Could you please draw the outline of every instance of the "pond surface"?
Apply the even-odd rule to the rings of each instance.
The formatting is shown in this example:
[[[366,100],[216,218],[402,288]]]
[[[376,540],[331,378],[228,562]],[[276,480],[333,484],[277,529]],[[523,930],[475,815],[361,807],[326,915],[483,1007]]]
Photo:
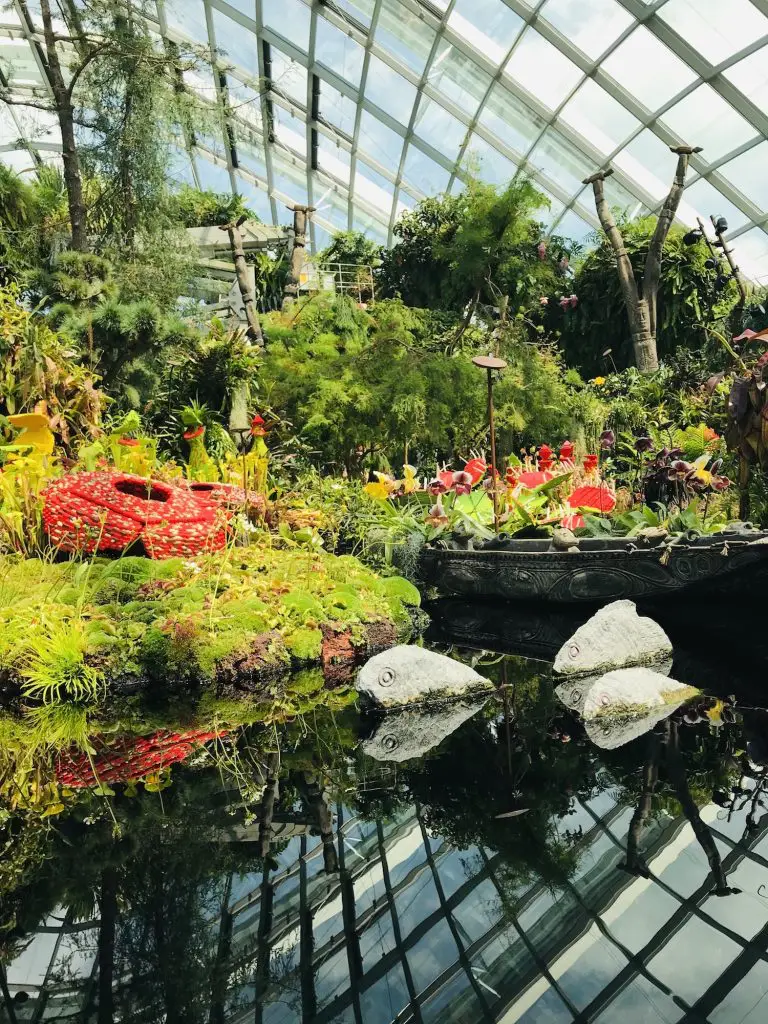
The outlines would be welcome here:
[[[396,761],[409,752],[397,723],[362,718],[355,709],[319,710],[288,723],[210,724],[215,735],[182,756],[172,769],[139,785],[121,783],[114,752],[139,757],[118,722],[92,755],[103,790],[87,775],[69,786],[56,813],[22,813],[9,797],[1,811],[13,837],[0,865],[4,1020],[110,1022],[388,1024],[395,1022],[699,1022],[763,1024],[768,1015],[768,714],[763,708],[765,645],[759,623],[724,623],[707,609],[668,610],[661,619],[677,643],[672,677],[706,688],[708,695],[615,750],[598,745],[554,693],[547,660],[585,613],[476,608],[447,603],[433,610],[432,643],[473,665],[501,688],[433,747],[447,723],[438,716],[421,733],[422,755]]]

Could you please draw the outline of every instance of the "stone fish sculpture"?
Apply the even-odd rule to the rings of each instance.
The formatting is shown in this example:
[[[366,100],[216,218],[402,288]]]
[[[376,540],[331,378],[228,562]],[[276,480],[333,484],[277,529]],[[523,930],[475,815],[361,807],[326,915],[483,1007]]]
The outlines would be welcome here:
[[[380,761],[394,762],[398,763],[419,757],[436,746],[478,712],[485,704],[484,700],[466,700],[460,699],[444,707],[430,708],[419,706],[404,709],[385,715],[372,735],[360,745],[365,754]]]
[[[584,697],[580,712],[585,721],[606,717],[627,718],[645,715],[650,710],[671,705],[677,706],[700,692],[695,688],[679,682],[646,667],[634,667],[608,672],[591,685]]]
[[[651,731],[656,725],[674,713],[685,702],[675,702],[636,717],[615,719],[608,717],[601,717],[592,719],[585,723],[585,731],[589,739],[597,746],[603,749],[615,749],[628,743]]]
[[[554,672],[568,676],[595,675],[614,669],[635,665],[650,665],[668,658],[672,655],[672,644],[663,629],[651,619],[638,615],[635,604],[628,600],[619,600],[605,606],[575,632],[561,648],[554,661]]]
[[[373,657],[361,668],[356,681],[356,688],[362,698],[372,704],[385,709],[407,706],[420,701],[438,702],[493,689],[493,684],[467,665],[446,656],[413,645],[399,645]]]

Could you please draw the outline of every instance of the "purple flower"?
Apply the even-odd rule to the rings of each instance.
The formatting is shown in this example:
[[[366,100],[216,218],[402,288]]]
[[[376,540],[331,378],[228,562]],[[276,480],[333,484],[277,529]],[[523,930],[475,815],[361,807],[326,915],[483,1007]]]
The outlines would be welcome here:
[[[453,474],[452,488],[457,495],[466,494],[470,494],[472,487],[473,479],[470,473],[463,471],[458,471]]]
[[[639,453],[649,452],[653,447],[653,443],[651,438],[645,435],[636,438],[635,445],[636,451]]]
[[[615,433],[611,430],[604,430],[600,436],[600,446],[603,451],[608,451],[614,448],[615,442]]]
[[[438,496],[447,492],[448,489],[444,482],[438,478],[434,478],[427,486],[427,490],[431,495]]]

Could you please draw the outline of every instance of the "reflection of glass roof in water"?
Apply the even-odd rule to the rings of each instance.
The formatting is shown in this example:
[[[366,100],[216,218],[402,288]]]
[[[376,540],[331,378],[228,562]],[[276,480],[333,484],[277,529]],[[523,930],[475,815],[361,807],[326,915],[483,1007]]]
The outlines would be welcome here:
[[[329,0],[157,0],[157,24],[163,34],[208,46],[222,72],[219,94],[229,97],[232,140],[222,131],[179,159],[179,176],[209,188],[242,191],[265,222],[286,220],[281,206],[290,200],[316,205],[313,244],[323,246],[332,232],[354,226],[385,242],[399,213],[424,196],[457,187],[468,166],[493,183],[505,181],[523,166],[551,199],[550,228],[580,239],[597,225],[590,194],[580,181],[608,161],[616,170],[606,189],[610,203],[633,215],[657,209],[671,179],[675,161],[666,147],[682,142],[704,147],[694,159],[680,218],[688,224],[711,214],[727,216],[741,266],[751,277],[768,282],[768,140],[768,0]],[[0,15],[0,67],[18,93],[44,81],[44,68],[17,0]],[[20,168],[29,167],[28,145],[45,158],[58,147],[57,133],[44,113],[4,107],[0,112],[2,158]],[[215,98],[214,81],[196,76],[187,85]],[[272,124],[272,140],[266,142],[263,124]]]

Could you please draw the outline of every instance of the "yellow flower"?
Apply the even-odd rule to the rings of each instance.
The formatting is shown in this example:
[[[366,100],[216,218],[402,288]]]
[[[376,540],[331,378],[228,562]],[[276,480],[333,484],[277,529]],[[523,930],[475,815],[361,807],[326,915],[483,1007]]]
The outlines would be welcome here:
[[[597,376],[590,382],[596,386],[603,386],[606,382],[606,378],[602,376]]]
[[[364,489],[365,493],[377,500],[386,500],[389,496],[397,487],[397,482],[386,474],[382,473],[376,472],[377,481],[365,485]]]
[[[41,414],[32,413],[8,416],[8,422],[15,428],[21,432],[14,442],[18,445],[28,445],[41,455],[51,455],[54,449],[55,438],[49,427],[48,417]]]
[[[403,487],[404,493],[409,494],[418,489],[418,482],[416,478],[416,468],[409,465],[404,465],[403,469],[404,473]]]

